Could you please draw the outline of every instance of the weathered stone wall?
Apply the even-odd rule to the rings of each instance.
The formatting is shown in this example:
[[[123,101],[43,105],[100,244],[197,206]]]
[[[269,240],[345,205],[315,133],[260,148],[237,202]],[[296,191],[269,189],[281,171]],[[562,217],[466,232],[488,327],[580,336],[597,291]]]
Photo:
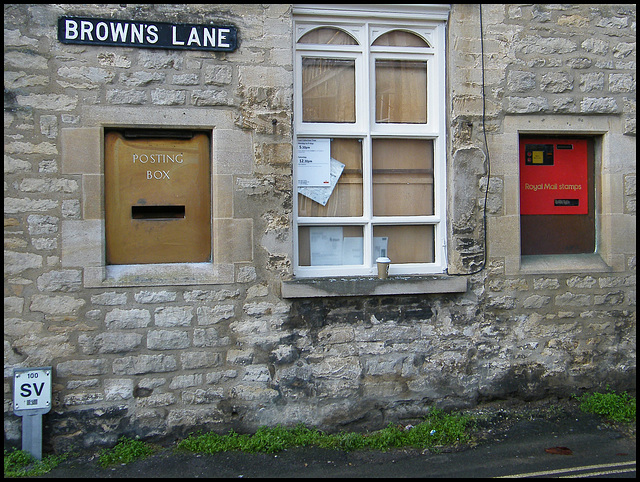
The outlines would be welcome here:
[[[485,270],[466,276],[484,265],[483,203],[487,169],[483,132],[478,5],[452,5],[448,31],[447,70],[450,113],[448,177],[449,273],[469,279],[466,293],[380,296],[347,296],[289,299],[281,296],[281,282],[291,275],[291,204],[292,28],[291,5],[5,5],[5,370],[5,440],[16,445],[20,438],[20,420],[11,413],[12,368],[52,365],[54,370],[54,408],[45,418],[45,448],[60,450],[112,443],[121,435],[176,438],[196,429],[252,430],[263,424],[302,422],[329,430],[347,426],[375,428],[394,420],[421,417],[432,405],[465,406],[496,397],[562,395],[607,384],[620,388],[635,389],[635,227],[635,133],[635,6],[543,5],[484,5],[483,16],[486,74],[486,124],[492,168],[487,210],[489,258]],[[215,228],[226,235],[215,242],[216,272],[203,283],[187,276],[183,282],[146,283],[142,274],[108,283],[100,281],[103,219],[100,126],[121,124],[157,127],[182,125],[212,130]],[[633,239],[622,246],[603,239],[607,254],[600,270],[582,270],[571,264],[557,271],[514,269],[515,254],[504,246],[513,212],[517,160],[504,145],[515,117],[539,125],[560,125],[559,117],[592,126],[603,119],[607,127],[584,131],[600,137],[606,197],[616,198],[601,230],[616,238],[614,226]],[[56,38],[56,21],[62,15],[200,23],[225,23],[237,25],[241,43],[237,52],[225,53],[63,45]]]
[[[253,413],[257,403],[270,403],[276,393],[266,360],[253,359],[252,344],[281,336],[278,327],[290,308],[277,298],[280,277],[290,271],[292,59],[290,5],[155,5],[105,6],[83,5],[5,5],[5,415],[12,412],[10,383],[13,367],[54,366],[54,411],[47,416],[46,438],[58,447],[114,441],[123,430],[144,434],[165,434],[175,427],[190,427],[207,422],[222,426],[230,424],[233,401],[245,402]],[[180,273],[165,286],[155,287],[135,281],[144,276],[135,272],[132,282],[104,283],[101,126],[188,127],[212,131],[215,229],[215,263],[204,286],[195,286]],[[235,24],[239,33],[239,48],[233,53],[64,45],[57,40],[57,18],[63,15],[189,23]],[[19,439],[19,418],[6,417],[6,438]]]
[[[506,131],[505,121],[514,116],[527,116],[532,120],[528,132],[554,132],[551,119],[580,119],[572,129],[565,120],[555,132],[568,135],[603,131],[590,125],[593,118],[617,119],[621,126],[616,129],[621,138],[611,141],[625,145],[620,153],[616,153],[616,170],[623,172],[621,189],[625,192],[625,213],[635,215],[636,57],[635,5],[482,5],[484,41],[480,37],[480,11],[477,5],[454,4],[451,11],[448,51],[448,79],[451,104],[451,146],[449,195],[453,248],[450,252],[450,272],[469,272],[481,265],[483,258],[482,212],[486,182],[487,160],[483,136],[482,59],[481,48],[484,43],[485,90],[484,109],[492,173],[487,199],[487,212],[490,217],[509,214],[504,204],[517,205],[506,184],[518,164],[507,157],[513,152],[505,150],[505,139],[495,136]]]
[[[491,169],[486,208],[488,239],[488,260],[481,298],[485,329],[476,333],[473,372],[487,374],[486,384],[493,395],[513,390],[525,396],[589,387],[604,381],[617,384],[635,374],[635,218],[636,195],[635,180],[636,92],[635,5],[482,5],[485,61],[485,98],[483,102],[479,6],[454,4],[451,10],[448,67],[452,133],[449,177],[452,252],[449,271],[461,273],[477,270],[483,260],[483,213],[487,171]],[[519,254],[518,167],[518,134],[590,135],[597,141],[598,251],[602,259],[550,261],[544,258],[527,266]],[[488,157],[484,139],[483,122],[486,128]]]

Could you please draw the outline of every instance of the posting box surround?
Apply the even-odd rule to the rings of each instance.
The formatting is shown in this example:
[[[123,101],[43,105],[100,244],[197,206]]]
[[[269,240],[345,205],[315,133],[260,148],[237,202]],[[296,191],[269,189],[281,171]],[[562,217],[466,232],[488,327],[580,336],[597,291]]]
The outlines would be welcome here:
[[[84,267],[84,283],[85,287],[214,284],[233,283],[235,278],[235,263],[251,262],[253,258],[253,223],[251,219],[234,218],[231,198],[232,174],[250,174],[252,167],[252,144],[250,134],[241,131],[223,128],[211,129],[212,150],[211,186],[212,212],[212,262],[116,265],[107,265],[105,257],[104,178],[104,127],[115,127],[176,128],[176,124],[162,126],[140,124],[117,126],[109,118],[118,115],[107,108],[102,116],[106,121],[95,127],[67,128],[62,130],[62,173],[68,175],[81,175],[82,188],[82,218],[62,221],[62,266],[67,267]],[[180,125],[179,128],[203,130],[204,125]],[[233,165],[223,160],[230,157],[237,161]],[[243,149],[248,152],[239,153]]]

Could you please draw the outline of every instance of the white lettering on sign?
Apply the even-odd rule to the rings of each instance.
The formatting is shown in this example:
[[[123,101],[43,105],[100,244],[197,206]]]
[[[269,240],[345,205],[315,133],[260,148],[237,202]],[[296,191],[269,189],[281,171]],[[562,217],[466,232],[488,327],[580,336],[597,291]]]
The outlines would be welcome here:
[[[83,20],[79,21],[72,19],[65,19],[64,23],[64,27],[63,39],[67,41],[92,41],[96,40],[104,42],[142,43],[155,44],[158,40],[158,27],[154,25],[111,22],[107,23],[103,21],[95,24],[90,21]]]
[[[178,41],[176,37],[177,31],[176,26],[172,26],[172,45],[184,45],[184,42],[182,41]]]
[[[219,26],[192,24],[178,24],[147,21],[141,22],[120,20],[68,17],[61,17],[58,22],[58,40],[64,43],[74,43],[98,45],[112,45],[159,48],[225,51],[234,51],[237,47],[238,41],[236,28],[232,26]]]
[[[191,45],[195,43],[201,47],[201,43],[199,38],[197,29],[194,26],[191,30],[189,37],[189,40],[187,41],[187,45]]]
[[[190,31],[188,40],[186,42],[186,46],[189,47],[195,45],[207,47],[230,48],[231,46],[227,37],[230,34],[231,30],[227,28],[220,28],[216,29],[215,27],[200,29],[196,27],[192,27]],[[185,41],[178,39],[178,35],[176,27],[172,26],[172,44],[176,46],[181,46],[185,45]],[[200,33],[202,33],[202,41],[201,37]]]
[[[146,178],[149,179],[158,179],[156,180],[163,179],[170,179],[168,171],[160,170],[158,171],[146,171]]]
[[[14,376],[14,411],[18,411],[34,409],[44,409],[48,411],[51,407],[51,368],[22,370],[16,369]]]
[[[220,28],[218,31],[218,47],[226,48],[230,48],[232,44],[228,43],[227,37],[228,35],[231,31],[230,29]]]
[[[96,36],[98,40],[103,41],[107,39],[109,34],[109,29],[106,23],[102,22],[101,22],[96,25]]]
[[[182,164],[184,161],[184,154],[182,153],[171,154],[157,153],[151,153],[147,154],[143,153],[134,153],[132,156],[132,163],[134,164],[138,163],[143,164],[158,164],[175,163]],[[146,180],[170,180],[169,170],[154,170],[156,171],[146,170]]]
[[[132,154],[132,161],[135,165],[136,162],[143,163],[177,163],[182,164],[184,161],[183,153],[179,153],[174,155],[164,154]]]
[[[77,29],[78,25],[76,21],[69,19],[65,20],[64,38],[67,40],[76,40],[78,37],[78,33]]]

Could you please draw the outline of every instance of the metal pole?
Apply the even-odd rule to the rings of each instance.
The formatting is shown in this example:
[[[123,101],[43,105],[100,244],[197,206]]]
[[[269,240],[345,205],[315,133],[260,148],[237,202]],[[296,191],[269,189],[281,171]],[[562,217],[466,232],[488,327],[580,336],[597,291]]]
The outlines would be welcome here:
[[[42,414],[38,414],[28,415],[26,414],[22,416],[22,450],[30,453],[35,458],[38,460],[42,460]]]

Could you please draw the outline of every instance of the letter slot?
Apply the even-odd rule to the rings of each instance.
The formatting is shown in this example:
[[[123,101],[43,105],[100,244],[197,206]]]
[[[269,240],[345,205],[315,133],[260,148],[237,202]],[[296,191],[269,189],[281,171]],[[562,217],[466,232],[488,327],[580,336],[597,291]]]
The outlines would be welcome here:
[[[106,258],[108,264],[177,263],[184,262],[206,262],[211,260],[211,207],[210,137],[205,133],[146,129],[142,130],[110,131],[105,134],[105,220]]]
[[[160,219],[185,218],[185,206],[132,206],[132,219]]]

